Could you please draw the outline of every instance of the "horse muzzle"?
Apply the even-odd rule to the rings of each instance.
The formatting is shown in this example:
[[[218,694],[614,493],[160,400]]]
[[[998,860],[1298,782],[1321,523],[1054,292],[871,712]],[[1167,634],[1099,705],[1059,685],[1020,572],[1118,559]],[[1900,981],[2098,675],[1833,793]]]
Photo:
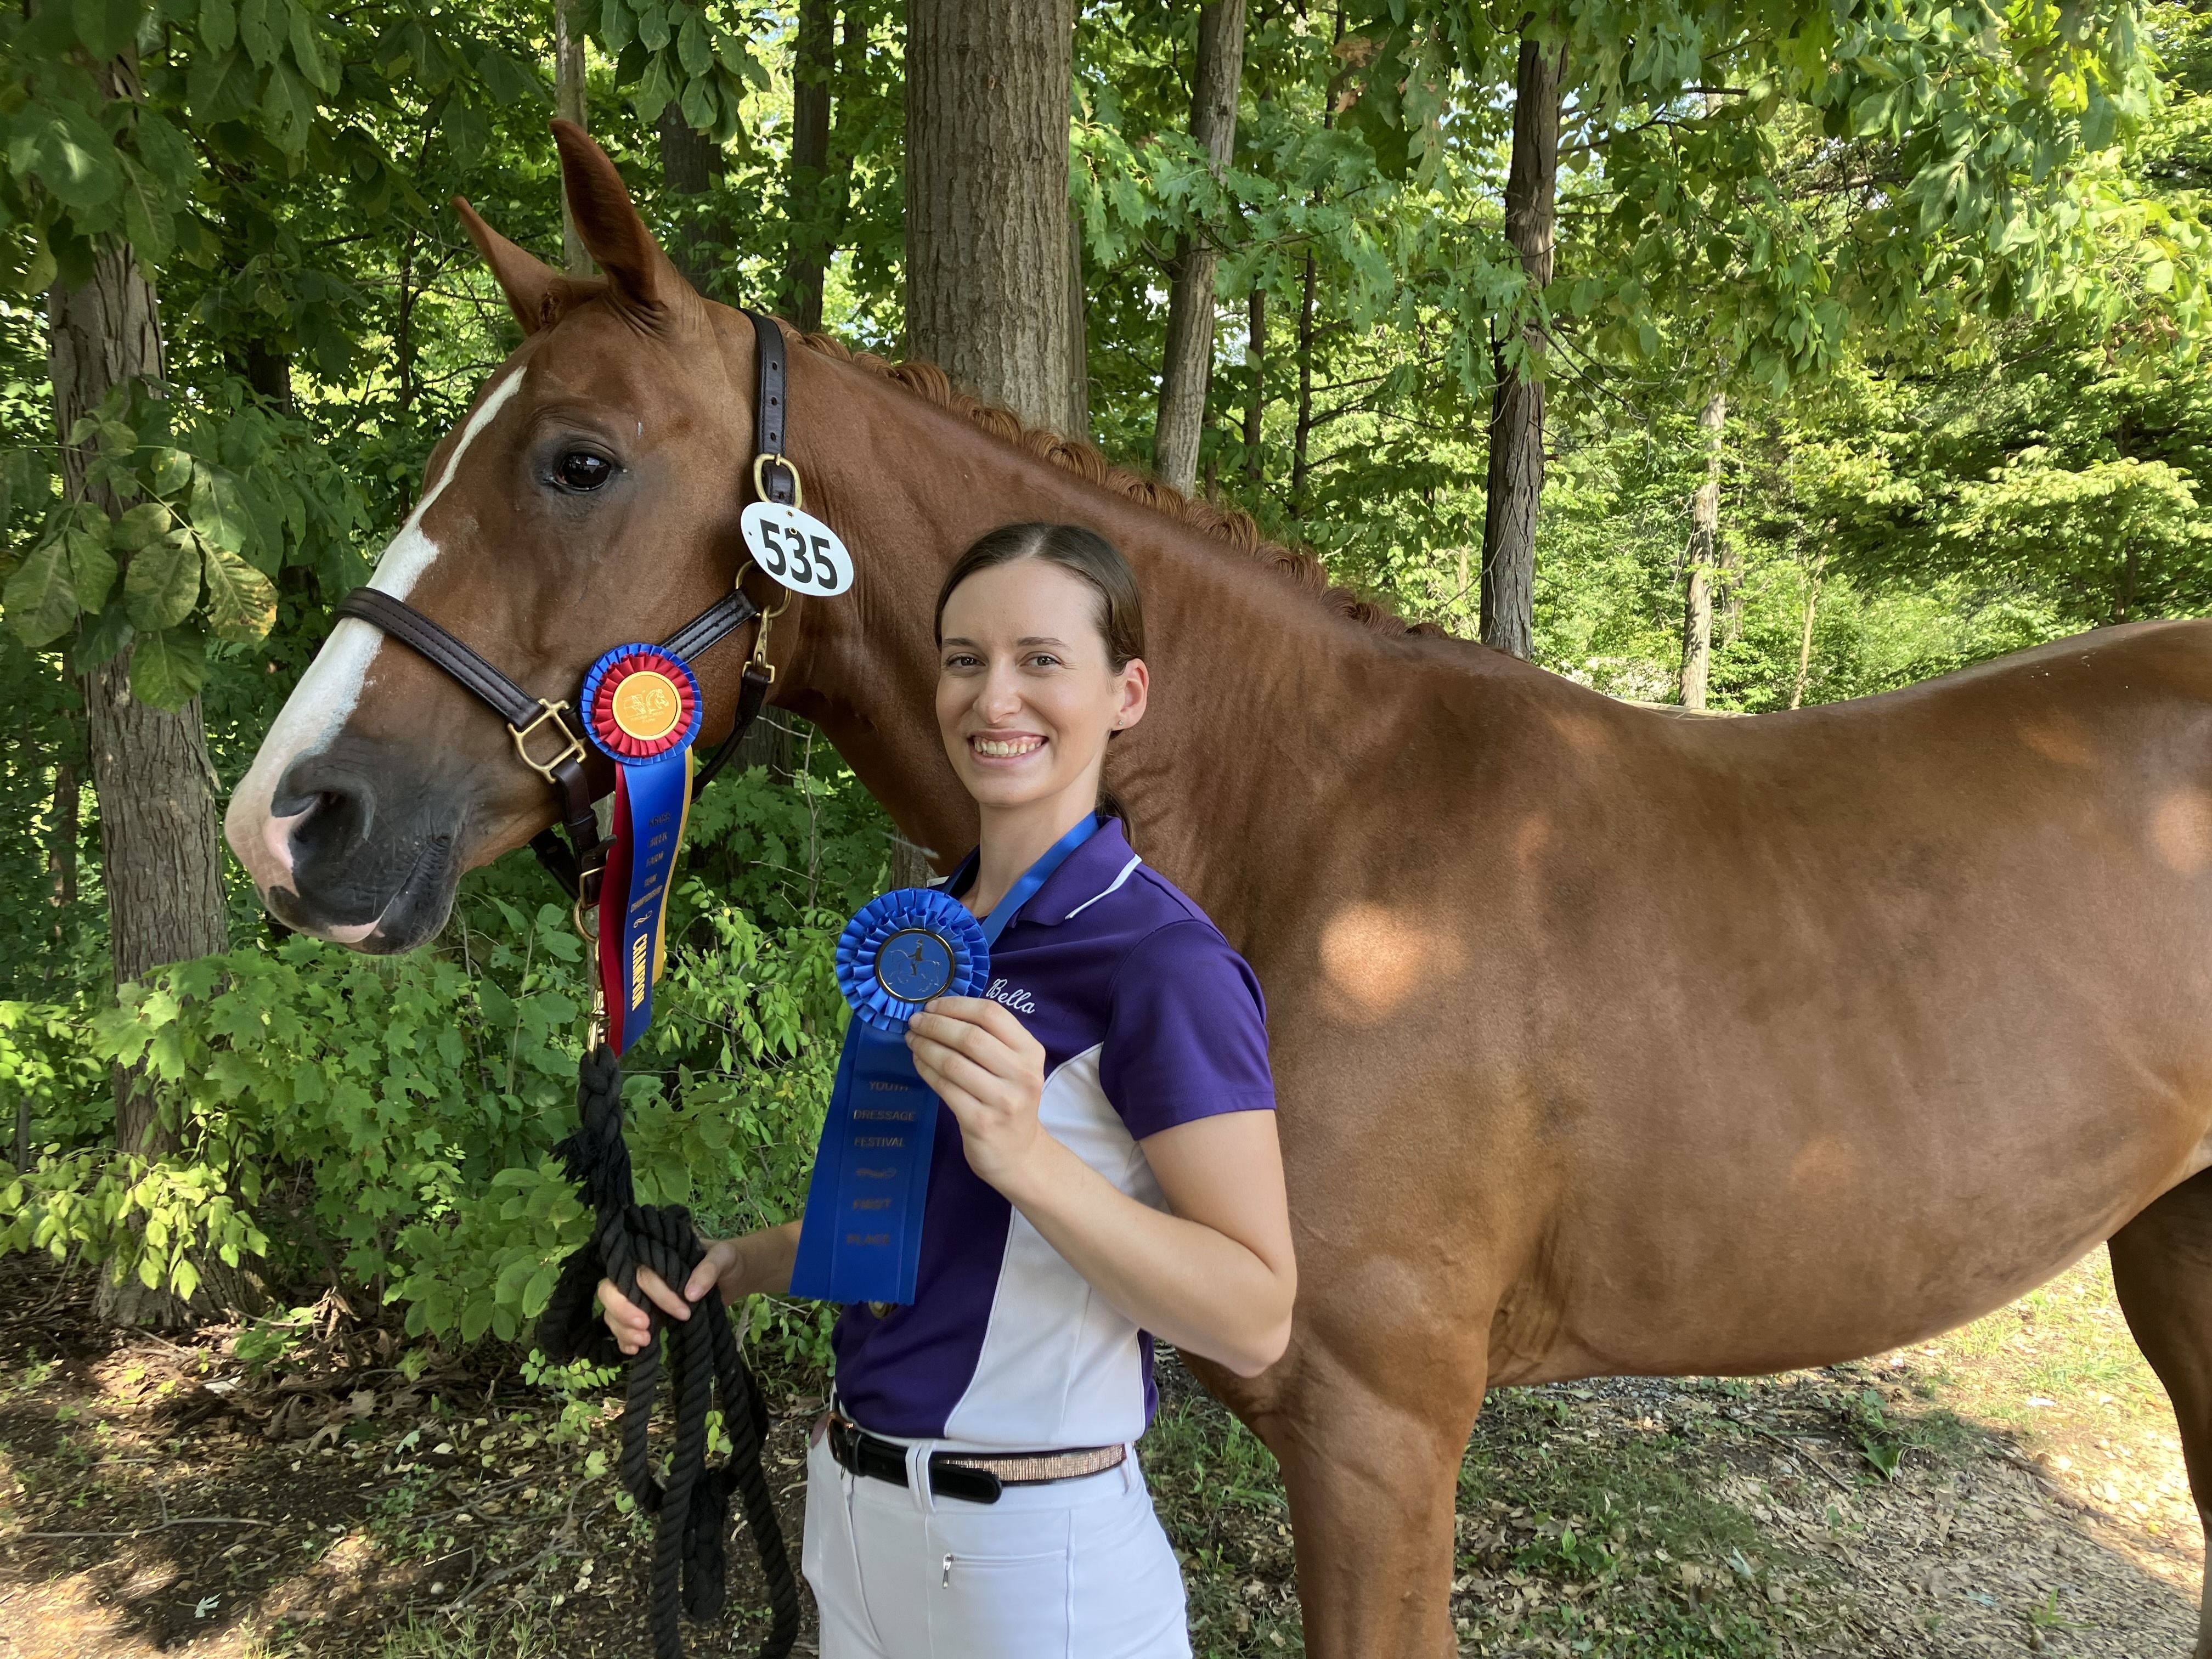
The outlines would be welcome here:
[[[262,806],[240,792],[225,825],[232,847],[252,872],[270,913],[292,929],[370,953],[401,953],[429,940],[445,923],[464,865],[460,843],[471,811],[460,780],[409,775],[406,764],[371,741],[343,732],[329,744],[287,764]]]

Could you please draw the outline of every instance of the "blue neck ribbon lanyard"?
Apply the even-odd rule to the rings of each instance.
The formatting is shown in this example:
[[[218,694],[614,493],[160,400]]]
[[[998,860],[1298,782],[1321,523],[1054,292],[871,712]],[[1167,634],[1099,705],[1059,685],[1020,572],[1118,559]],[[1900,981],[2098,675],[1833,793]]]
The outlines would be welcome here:
[[[855,997],[856,1016],[848,1028],[807,1198],[790,1294],[844,1304],[910,1304],[915,1298],[927,1187],[942,1103],[921,1080],[904,1040],[905,1018],[860,1017],[861,1002]],[[1024,872],[981,923],[983,943],[990,945],[1063,862],[1097,830],[1099,821],[1088,814]],[[906,901],[909,908],[965,909],[943,889],[921,889],[887,895],[863,910],[846,933],[849,940],[878,908]],[[973,963],[968,981],[978,987],[988,982],[987,962]],[[847,986],[848,998],[872,964],[863,963]]]

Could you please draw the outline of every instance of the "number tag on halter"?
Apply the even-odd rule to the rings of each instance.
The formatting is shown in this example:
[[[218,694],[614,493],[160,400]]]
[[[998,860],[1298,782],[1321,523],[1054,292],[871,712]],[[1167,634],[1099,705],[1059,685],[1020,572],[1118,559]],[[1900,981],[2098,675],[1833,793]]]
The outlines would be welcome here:
[[[819,597],[831,597],[847,591],[854,578],[852,557],[834,532],[826,524],[793,506],[757,501],[745,507],[741,518],[742,534],[755,563],[770,577],[792,590]]]

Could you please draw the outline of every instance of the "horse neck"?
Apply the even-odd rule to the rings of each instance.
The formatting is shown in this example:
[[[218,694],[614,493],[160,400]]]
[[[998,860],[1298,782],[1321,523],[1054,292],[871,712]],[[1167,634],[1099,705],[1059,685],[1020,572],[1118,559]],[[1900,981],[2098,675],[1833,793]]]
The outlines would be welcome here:
[[[1228,928],[1267,901],[1311,812],[1346,786],[1409,688],[1406,668],[1433,669],[1433,645],[1377,636],[1338,616],[1288,580],[1162,512],[1125,498],[976,429],[964,418],[862,369],[803,350],[793,353],[790,449],[805,475],[807,504],[831,524],[853,553],[860,574],[847,596],[803,602],[779,701],[815,721],[905,833],[948,868],[975,841],[975,815],[943,753],[933,713],[937,659],[932,626],[936,592],[956,557],[985,532],[1013,521],[1075,522],[1099,530],[1133,561],[1145,594],[1152,696],[1146,720],[1113,742],[1105,782],[1129,810],[1133,843]]]

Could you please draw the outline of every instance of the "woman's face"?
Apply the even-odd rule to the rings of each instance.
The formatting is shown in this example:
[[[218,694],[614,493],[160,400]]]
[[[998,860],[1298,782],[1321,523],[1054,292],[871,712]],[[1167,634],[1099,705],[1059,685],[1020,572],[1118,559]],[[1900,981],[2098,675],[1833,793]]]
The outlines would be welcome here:
[[[971,796],[983,807],[1013,808],[1066,793],[1096,791],[1109,733],[1134,725],[1145,712],[1148,675],[1139,659],[1114,670],[1099,626],[1100,598],[1085,580],[1043,559],[1030,558],[979,571],[951,594],[943,614],[936,713],[948,757]]]

